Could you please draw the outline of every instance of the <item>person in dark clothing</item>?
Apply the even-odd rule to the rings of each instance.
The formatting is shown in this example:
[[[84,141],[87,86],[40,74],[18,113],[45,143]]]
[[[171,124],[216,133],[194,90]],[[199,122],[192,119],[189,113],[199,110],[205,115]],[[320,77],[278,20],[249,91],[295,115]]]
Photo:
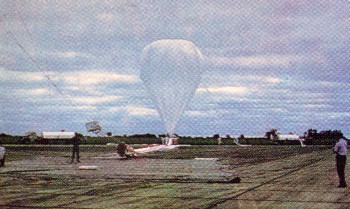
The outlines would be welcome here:
[[[120,142],[117,147],[117,153],[118,153],[120,157],[125,157],[126,155],[127,150],[127,146],[126,146],[125,142]]]
[[[333,149],[333,151],[336,155],[336,166],[339,179],[339,188],[343,188],[347,187],[347,185],[345,179],[345,168],[346,162],[347,148],[348,144],[346,139],[344,138],[340,138]]]
[[[72,139],[73,148],[72,151],[71,163],[73,163],[75,158],[75,154],[76,156],[77,162],[80,163],[79,146],[81,142],[81,137],[82,135],[76,132],[74,137]]]

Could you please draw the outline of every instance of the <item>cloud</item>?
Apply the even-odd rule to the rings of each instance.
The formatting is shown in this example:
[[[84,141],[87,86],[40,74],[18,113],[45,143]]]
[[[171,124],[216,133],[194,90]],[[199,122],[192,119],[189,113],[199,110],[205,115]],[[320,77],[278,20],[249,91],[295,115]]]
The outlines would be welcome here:
[[[91,96],[79,96],[77,97],[71,97],[72,102],[80,104],[86,104],[93,105],[110,102],[121,100],[123,98],[120,96],[97,96],[99,97]]]
[[[331,118],[350,118],[350,112],[331,112],[329,113]]]
[[[93,111],[97,110],[97,107],[96,106],[88,105],[73,105],[75,106],[71,106],[70,105],[69,110],[87,110],[91,111],[95,110]]]
[[[128,115],[133,116],[139,117],[150,116],[154,116],[158,117],[159,115],[157,111],[157,110],[145,107],[137,106],[136,106],[130,105],[132,106],[118,107],[113,107],[108,110],[111,112],[123,112],[123,111],[127,112]]]
[[[281,83],[284,81],[283,78],[277,76],[263,75],[253,75],[245,74],[243,75],[239,75],[225,76],[225,78],[227,81],[228,82],[233,82],[238,84],[241,85],[246,84],[244,85],[254,86],[258,86],[261,88],[262,86],[271,85],[276,85]]]
[[[5,81],[20,82],[18,81],[24,82],[22,81],[29,82],[36,82],[43,81],[45,78],[43,73],[39,72],[23,72],[11,70],[6,70],[5,68],[1,67],[0,68],[0,81]]]
[[[113,82],[122,83],[135,83],[140,82],[140,80],[137,75],[132,74],[128,74],[114,73],[110,71],[102,71],[93,70],[91,71],[86,71],[66,72],[63,77],[63,78],[67,84],[72,85],[76,85],[87,86],[100,84],[102,83],[106,84],[107,83],[115,83]]]
[[[325,102],[321,101],[323,103],[317,104],[309,104],[303,105],[303,109],[304,108],[312,110],[316,110],[325,109],[331,108],[331,105],[324,104],[324,103]]]
[[[185,116],[194,117],[209,117],[215,114],[216,114],[215,110],[188,110],[189,111],[185,111],[184,114]]]
[[[128,113],[133,116],[157,116],[159,115],[157,111],[154,109],[147,108],[143,107],[129,106],[125,108]]]
[[[50,94],[50,90],[47,88],[35,88],[33,89],[21,89],[15,90],[15,94],[18,95],[29,97],[41,96],[48,95]]]
[[[64,58],[72,59],[77,58],[85,58],[90,59],[94,57],[88,54],[74,51],[66,51],[64,52],[57,52],[49,53],[53,56]]]
[[[239,96],[241,97],[249,95],[253,93],[257,94],[267,92],[269,91],[277,85],[281,85],[285,81],[281,78],[276,76],[272,76],[264,75],[266,76],[248,75],[228,75],[216,75],[216,80],[220,80],[221,86],[217,86],[217,82],[210,80],[210,78],[203,79],[202,84],[197,90],[196,92],[200,94],[206,94],[206,93],[217,96],[228,97],[231,95]]]
[[[99,13],[101,14],[97,14],[96,17],[97,20],[105,22],[109,22],[114,21],[117,17],[117,16],[111,13]]]
[[[208,61],[210,65],[219,66],[228,66],[245,67],[256,68],[275,67],[279,67],[279,68],[283,67],[285,68],[290,66],[294,63],[298,63],[304,60],[298,55],[286,55],[274,54],[272,55],[260,55],[252,56],[230,57],[212,57],[208,58]]]
[[[221,94],[228,95],[232,94],[237,95],[243,95],[248,93],[249,91],[250,90],[246,87],[234,86],[223,86],[221,87],[217,86],[217,87],[199,88],[197,90],[198,93],[203,93],[207,92],[213,94]]]
[[[282,79],[275,77],[268,77],[268,76],[262,79],[268,83],[273,84],[277,84],[282,82]]]

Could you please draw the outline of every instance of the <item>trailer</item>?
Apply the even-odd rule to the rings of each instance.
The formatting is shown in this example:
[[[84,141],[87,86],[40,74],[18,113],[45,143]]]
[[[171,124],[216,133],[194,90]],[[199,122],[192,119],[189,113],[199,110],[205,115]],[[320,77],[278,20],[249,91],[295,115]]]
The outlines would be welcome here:
[[[283,134],[285,135],[281,134],[277,134],[278,140],[290,141],[293,140],[299,140],[300,138],[298,135],[294,134]]]
[[[53,144],[62,144],[62,143],[66,144],[70,144],[72,139],[75,135],[75,132],[71,132],[62,131],[58,132],[42,132],[42,135],[39,140],[39,143],[46,144],[52,143]]]

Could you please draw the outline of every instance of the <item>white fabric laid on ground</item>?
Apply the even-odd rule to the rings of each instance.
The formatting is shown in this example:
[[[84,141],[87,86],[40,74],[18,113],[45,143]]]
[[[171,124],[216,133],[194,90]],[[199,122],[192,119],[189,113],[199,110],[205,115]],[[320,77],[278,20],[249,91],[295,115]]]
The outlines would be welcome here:
[[[134,149],[134,152],[137,153],[141,154],[151,152],[159,151],[163,151],[173,149],[184,145],[156,145],[158,146],[153,146],[142,148]]]

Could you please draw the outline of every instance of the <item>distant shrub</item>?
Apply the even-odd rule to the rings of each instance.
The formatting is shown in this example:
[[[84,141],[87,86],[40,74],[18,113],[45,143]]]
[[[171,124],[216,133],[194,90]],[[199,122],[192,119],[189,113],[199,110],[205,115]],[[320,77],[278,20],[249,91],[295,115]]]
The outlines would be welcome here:
[[[223,138],[222,141],[222,145],[236,145],[235,140],[236,139],[230,138]]]
[[[196,145],[216,145],[218,144],[218,140],[216,139],[210,138],[194,137],[195,138],[189,137],[180,137],[178,141],[179,144],[183,144]]]
[[[258,145],[273,145],[275,141],[267,139],[263,137],[260,138],[244,138],[239,140],[239,141],[241,144]]]
[[[21,137],[19,136],[14,136],[2,134],[0,136],[0,144],[20,144],[20,141]]]
[[[155,137],[147,138],[132,137],[128,137],[121,140],[128,144],[159,144],[161,143],[161,139],[159,138],[153,138]]]
[[[322,139],[307,140],[306,143],[308,145],[335,145],[337,141],[337,139],[331,138],[332,139],[326,138]]]

